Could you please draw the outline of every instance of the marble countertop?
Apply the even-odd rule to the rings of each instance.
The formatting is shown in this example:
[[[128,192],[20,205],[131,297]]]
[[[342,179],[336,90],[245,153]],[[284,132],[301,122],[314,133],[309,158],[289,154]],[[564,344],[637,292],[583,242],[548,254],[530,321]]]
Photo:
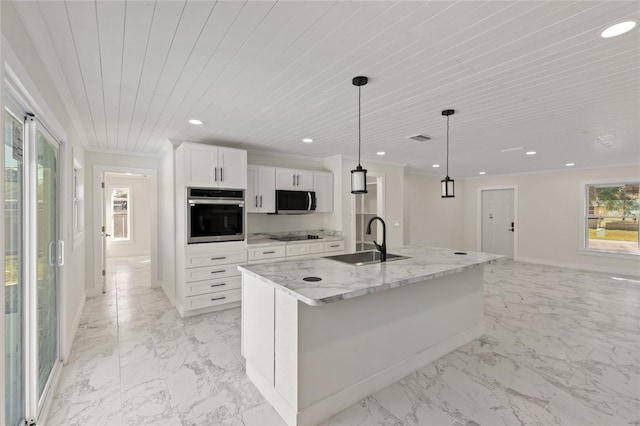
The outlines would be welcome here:
[[[275,263],[238,266],[239,270],[291,295],[307,305],[315,306],[386,290],[460,272],[493,262],[504,256],[478,252],[466,252],[468,255],[455,255],[456,250],[421,246],[407,246],[388,250],[391,253],[411,257],[402,260],[358,266],[323,258],[296,260]],[[307,282],[302,279],[311,276],[322,278],[321,282]]]

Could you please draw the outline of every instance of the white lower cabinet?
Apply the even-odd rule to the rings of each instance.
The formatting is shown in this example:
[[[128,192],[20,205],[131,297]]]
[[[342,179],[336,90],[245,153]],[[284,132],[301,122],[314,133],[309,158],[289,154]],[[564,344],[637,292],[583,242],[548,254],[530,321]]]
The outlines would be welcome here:
[[[225,251],[217,250],[207,253],[192,254],[186,256],[182,287],[182,316],[235,307],[238,306],[241,299],[241,276],[236,266],[247,263],[247,249]]]
[[[256,264],[267,263],[286,260],[299,260],[326,256],[340,254],[344,252],[344,240],[336,240],[336,241],[305,243],[298,242],[271,246],[262,246],[258,248],[248,248],[248,264]]]

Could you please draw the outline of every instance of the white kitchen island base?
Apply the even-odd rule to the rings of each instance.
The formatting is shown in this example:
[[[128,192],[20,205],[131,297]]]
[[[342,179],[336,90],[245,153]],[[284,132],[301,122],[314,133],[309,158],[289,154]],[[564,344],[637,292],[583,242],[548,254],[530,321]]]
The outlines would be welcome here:
[[[246,360],[247,374],[267,400],[289,425],[316,424],[347,408],[367,396],[393,383],[457,348],[481,336],[484,330],[483,317],[483,265],[477,265],[470,269],[335,302],[311,306],[248,271],[243,271],[242,320],[242,352]]]

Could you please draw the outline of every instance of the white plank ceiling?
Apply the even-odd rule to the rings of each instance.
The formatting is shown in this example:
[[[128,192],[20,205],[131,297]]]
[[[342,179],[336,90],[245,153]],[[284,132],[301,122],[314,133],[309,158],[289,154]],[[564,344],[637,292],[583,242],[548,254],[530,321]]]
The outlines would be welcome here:
[[[365,75],[371,79],[362,90],[362,163],[381,160],[376,151],[386,151],[384,161],[405,164],[414,171],[435,172],[431,164],[441,164],[438,174],[444,173],[446,120],[440,111],[452,107],[450,176],[460,177],[534,171],[564,168],[567,161],[583,167],[633,163],[640,161],[640,32],[638,28],[620,37],[605,40],[598,35],[607,25],[630,18],[640,22],[640,1],[370,1],[247,1],[40,1],[28,13],[40,13],[45,27],[29,26],[30,32],[44,31],[54,49],[91,149],[158,153],[164,150],[169,139],[199,141],[322,158],[338,154],[357,156],[357,88],[351,85],[352,76]],[[414,142],[406,137],[420,133],[432,136],[431,142]],[[499,152],[516,146],[538,151],[536,156],[526,156],[523,151]],[[205,121],[201,127],[186,123],[190,117]],[[312,144],[302,144],[301,138],[314,138]]]

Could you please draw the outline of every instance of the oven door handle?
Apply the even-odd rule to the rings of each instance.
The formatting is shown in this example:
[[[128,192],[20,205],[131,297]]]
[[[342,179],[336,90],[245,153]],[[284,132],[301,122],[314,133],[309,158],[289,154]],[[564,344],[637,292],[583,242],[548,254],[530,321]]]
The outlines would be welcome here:
[[[206,199],[189,199],[188,202],[191,205],[201,204],[212,205],[237,205],[240,207],[244,207],[245,203],[244,201],[232,200],[226,200]]]

